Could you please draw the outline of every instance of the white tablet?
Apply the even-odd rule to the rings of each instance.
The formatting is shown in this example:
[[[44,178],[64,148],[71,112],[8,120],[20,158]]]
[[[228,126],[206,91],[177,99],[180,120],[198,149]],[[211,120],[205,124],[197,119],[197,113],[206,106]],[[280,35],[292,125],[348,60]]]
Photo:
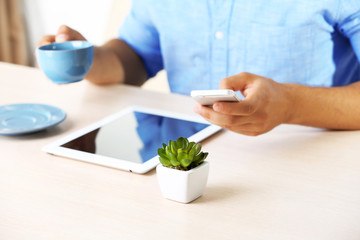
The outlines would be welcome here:
[[[43,151],[56,155],[105,166],[137,173],[144,173],[154,168],[159,162],[157,155],[157,149],[161,147],[163,142],[167,144],[169,140],[175,140],[180,137],[187,137],[191,141],[199,142],[220,130],[222,128],[210,124],[199,116],[193,116],[136,106],[125,109],[100,121],[86,127],[52,143],[43,147]]]

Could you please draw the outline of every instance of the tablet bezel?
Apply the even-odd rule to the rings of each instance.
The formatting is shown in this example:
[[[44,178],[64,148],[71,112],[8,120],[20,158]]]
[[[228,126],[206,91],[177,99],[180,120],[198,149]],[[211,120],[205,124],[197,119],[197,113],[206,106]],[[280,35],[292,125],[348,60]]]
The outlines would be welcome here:
[[[199,142],[212,135],[222,129],[221,127],[211,124],[199,116],[194,116],[157,109],[139,106],[132,106],[124,109],[103,119],[85,127],[43,147],[42,150],[48,153],[63,157],[104,166],[141,174],[145,173],[156,167],[159,164],[158,155],[143,163],[138,163],[132,162],[122,159],[114,158],[95,154],[63,147],[62,145],[105,125],[131,112],[137,112],[173,118],[181,120],[185,120],[205,124],[209,124],[209,126],[189,137],[189,141]]]

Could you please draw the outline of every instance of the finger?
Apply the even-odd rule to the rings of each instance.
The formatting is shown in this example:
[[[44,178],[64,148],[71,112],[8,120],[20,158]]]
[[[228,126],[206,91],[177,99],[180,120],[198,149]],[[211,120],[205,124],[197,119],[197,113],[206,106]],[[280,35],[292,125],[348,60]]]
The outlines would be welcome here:
[[[231,126],[227,127],[228,130],[248,135],[255,136],[262,134],[272,129],[270,129],[266,130],[265,125],[261,124],[247,123],[249,124],[245,124],[238,126]]]
[[[39,41],[36,46],[37,47],[48,44],[55,42],[55,35],[47,35],[43,37],[39,40]]]
[[[248,97],[248,98],[240,102],[217,102],[213,104],[213,110],[220,113],[229,115],[246,116],[250,116],[257,112],[260,106],[259,101],[250,97]]]
[[[257,136],[261,134],[261,133],[253,131],[242,130],[236,129],[227,129],[229,130],[243,135],[252,136]]]
[[[254,131],[250,128],[251,124],[246,124],[240,127],[233,127],[231,126],[224,128],[233,132],[234,132],[245,135],[250,136],[257,136],[258,134],[258,132]]]
[[[216,125],[218,125],[225,128],[229,128],[231,126],[237,126],[245,124],[252,123],[251,118],[247,117],[239,117],[239,116],[223,114],[215,111],[209,107],[204,106],[200,105],[196,105],[198,106],[195,106],[194,111],[199,114],[208,121]]]
[[[86,40],[80,33],[73,29],[65,25],[61,25],[59,28],[55,38],[56,40],[56,42],[61,42],[73,40]]]
[[[219,114],[211,110],[211,108],[200,105],[198,105],[193,109],[202,116],[209,122],[231,131],[251,136],[256,136],[265,132],[264,124],[261,122],[257,122],[253,120],[249,117],[238,117],[221,114]]]

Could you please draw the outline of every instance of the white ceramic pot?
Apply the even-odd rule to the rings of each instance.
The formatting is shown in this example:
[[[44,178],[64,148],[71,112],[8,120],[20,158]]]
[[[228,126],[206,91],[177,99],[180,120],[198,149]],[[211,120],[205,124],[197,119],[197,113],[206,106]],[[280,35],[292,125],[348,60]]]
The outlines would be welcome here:
[[[165,198],[184,203],[188,203],[196,199],[201,196],[205,189],[207,182],[209,170],[209,164],[206,160],[202,164],[195,168],[188,171],[182,171],[165,167],[161,163],[156,168],[158,180],[162,194]]]

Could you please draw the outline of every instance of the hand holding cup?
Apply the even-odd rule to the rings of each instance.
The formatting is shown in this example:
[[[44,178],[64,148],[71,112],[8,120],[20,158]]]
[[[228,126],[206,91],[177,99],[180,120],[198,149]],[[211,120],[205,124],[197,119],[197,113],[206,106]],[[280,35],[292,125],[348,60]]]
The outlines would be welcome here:
[[[57,35],[51,35],[45,36],[39,41],[36,53],[37,59],[40,67],[47,77],[55,83],[61,84],[81,81],[88,73],[91,67],[93,59],[93,45],[87,41],[80,33],[66,26],[61,26],[58,31]]]

